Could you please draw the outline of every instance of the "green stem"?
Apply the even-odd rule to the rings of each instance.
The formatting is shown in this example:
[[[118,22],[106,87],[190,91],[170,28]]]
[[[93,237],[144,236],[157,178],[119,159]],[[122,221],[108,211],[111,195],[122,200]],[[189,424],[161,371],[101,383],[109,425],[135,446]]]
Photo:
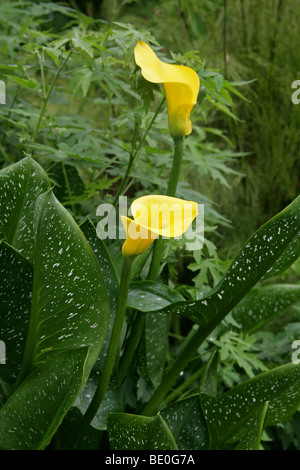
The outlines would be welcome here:
[[[184,393],[190,386],[192,384],[203,374],[205,366],[202,366],[187,379],[168,395],[164,401],[164,404],[167,406],[174,401]]]
[[[115,319],[104,365],[101,375],[100,381],[92,400],[83,418],[81,425],[81,429],[84,429],[93,419],[103,400],[113,369],[118,349],[123,326],[124,323],[130,277],[131,268],[134,257],[124,257],[120,283],[118,302]]]
[[[134,148],[136,135],[137,133],[137,128],[135,128],[133,143],[133,147],[130,153],[129,160],[125,174],[122,182],[119,188],[115,197],[113,205],[116,206],[119,198],[127,184],[130,178],[133,167],[139,155],[145,140],[157,116],[161,109],[165,99],[164,96],[152,118],[139,144],[135,150]]]
[[[64,177],[68,194],[69,199],[71,202],[72,196],[71,189],[68,176],[67,173],[64,162],[62,162],[62,170]],[[74,217],[76,214],[76,212],[74,204],[70,202],[70,203],[73,213]]]
[[[43,98],[43,103],[39,116],[35,129],[32,136],[32,141],[34,142],[36,138],[41,122],[46,110],[47,105],[51,95],[53,89],[62,69],[63,69],[67,62],[72,52],[72,50],[71,50],[65,59],[60,66],[59,66],[50,86],[47,93]]]
[[[191,359],[207,336],[207,331],[203,331],[200,327],[199,329],[192,338],[173,363],[157,389],[142,412],[141,414],[145,416],[151,416],[157,412],[161,403],[164,399],[172,387],[179,376],[180,372],[183,371]]]
[[[120,382],[121,383],[125,376],[129,365],[137,346],[142,333],[146,317],[145,313],[140,312],[137,317],[133,325],[133,328],[120,362],[119,374]],[[178,138],[174,138],[174,154],[171,172],[167,191],[167,195],[172,197],[175,196],[180,173],[183,154],[183,137]],[[159,274],[164,248],[164,239],[157,239],[154,244],[153,254],[147,279],[150,280],[156,280]]]
[[[43,58],[38,52],[38,59],[40,64],[40,68],[42,81],[42,89],[43,99],[45,99],[46,95],[46,88],[45,79],[43,63]]]
[[[153,253],[149,270],[148,276],[148,280],[156,280],[158,277],[160,271],[161,265],[161,261],[165,247],[163,239],[156,239],[154,243]]]
[[[174,151],[172,167],[169,180],[166,196],[175,197],[181,168],[183,153],[183,143],[184,137],[176,137],[178,138],[174,138]]]
[[[166,195],[171,197],[175,197],[179,178],[181,167],[183,155],[183,141],[184,137],[178,137],[174,139],[174,152],[172,166]],[[154,244],[154,249],[148,276],[148,279],[155,280],[157,279],[159,273],[161,262],[162,257],[164,249],[164,239],[157,239]]]
[[[224,53],[223,51],[224,59],[224,76],[226,80],[227,78],[227,73],[228,69],[227,62],[227,55],[228,53],[227,48],[228,44],[227,35],[227,19],[228,21],[227,14],[227,0],[223,0],[224,17],[223,22],[223,45]]]

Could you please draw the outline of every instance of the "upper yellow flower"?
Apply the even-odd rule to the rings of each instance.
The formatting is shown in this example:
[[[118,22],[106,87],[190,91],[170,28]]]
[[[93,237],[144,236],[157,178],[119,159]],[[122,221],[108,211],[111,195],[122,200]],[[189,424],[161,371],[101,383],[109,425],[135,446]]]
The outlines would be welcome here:
[[[199,78],[196,72],[190,68],[185,66],[162,62],[148,45],[142,41],[139,40],[134,50],[135,60],[137,64],[141,69],[142,74],[145,79],[153,83],[162,83],[165,91],[168,108],[168,113],[170,133],[174,137],[181,137],[190,134],[192,129],[190,118],[190,114],[193,107],[196,104],[199,90],[200,82]]]
[[[127,234],[127,238],[122,247],[122,252],[124,256],[134,256],[143,253],[159,235],[170,238],[179,237],[186,231],[198,214],[198,206],[196,202],[182,200],[177,198],[159,195],[144,196],[134,201],[131,206],[131,210],[134,220],[127,217],[121,216],[121,219]]]

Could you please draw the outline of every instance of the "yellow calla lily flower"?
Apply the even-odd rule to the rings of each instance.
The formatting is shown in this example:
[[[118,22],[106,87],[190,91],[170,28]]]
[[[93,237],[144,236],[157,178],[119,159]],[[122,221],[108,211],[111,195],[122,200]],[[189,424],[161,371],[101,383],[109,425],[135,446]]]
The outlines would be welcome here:
[[[199,78],[196,72],[190,68],[185,66],[174,64],[169,64],[164,62],[159,59],[151,48],[147,44],[139,40],[134,50],[135,60],[137,64],[141,69],[141,73],[145,79],[153,83],[162,83],[165,91],[168,108],[168,113],[170,133],[174,137],[182,137],[191,133],[192,129],[192,125],[190,119],[190,114],[193,107],[196,104],[199,90],[200,82]]]
[[[122,223],[126,231],[127,237],[122,247],[122,254],[125,256],[135,256],[140,254],[144,252],[160,234],[154,233],[147,227],[143,226],[139,224],[135,221],[125,216],[121,216]]]
[[[122,252],[124,256],[134,256],[143,253],[159,235],[169,238],[179,237],[187,230],[195,218],[198,214],[198,206],[196,202],[182,200],[177,198],[159,195],[150,195],[139,198],[132,203],[131,210],[134,220],[127,217],[121,216],[121,219],[127,234],[127,238],[122,248]]]

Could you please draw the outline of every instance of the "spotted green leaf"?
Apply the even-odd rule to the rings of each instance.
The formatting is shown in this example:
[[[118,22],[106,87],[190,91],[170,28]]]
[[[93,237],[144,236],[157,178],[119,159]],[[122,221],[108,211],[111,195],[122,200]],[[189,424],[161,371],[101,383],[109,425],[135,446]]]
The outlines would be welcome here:
[[[49,182],[46,174],[42,168],[30,158],[25,159],[1,171],[9,177],[0,179],[0,228],[6,241],[33,266],[33,275],[31,294],[30,316],[24,356],[20,373],[17,380],[18,384],[35,368],[63,350],[89,346],[89,355],[86,370],[89,373],[99,354],[108,330],[109,316],[109,306],[108,295],[99,263],[82,232],[69,213],[59,202],[49,188]],[[11,296],[15,286],[6,283],[7,297]],[[0,315],[15,315],[16,311],[4,312]],[[24,323],[26,323],[26,306],[24,298]],[[0,273],[3,277],[7,276],[5,269]]]
[[[252,333],[296,303],[300,302],[300,285],[278,284],[268,286],[255,288],[251,290],[233,310],[232,315],[235,320],[244,332]]]
[[[173,289],[172,289],[165,285],[157,282],[151,281],[138,281],[130,284],[129,290],[128,294],[127,305],[140,311],[145,312],[159,311],[164,307],[172,303],[179,301],[184,300],[180,293]]]
[[[211,447],[222,449],[226,443],[238,433],[243,431],[248,432],[249,419],[250,421],[256,413],[261,412],[267,401],[268,403],[268,408],[265,421],[265,426],[277,424],[288,420],[300,405],[300,364],[296,364],[290,363],[260,374],[239,384],[231,389],[220,397],[216,398],[205,394],[201,395],[201,402],[209,428],[211,437]]]
[[[177,301],[184,300],[180,293],[163,284],[153,281],[138,281],[130,284],[127,302],[128,306],[137,310],[140,312],[151,313],[151,315],[146,315],[143,333],[139,345],[138,355],[139,363],[139,371],[142,376],[156,387],[161,381],[167,353],[170,321],[168,315],[162,315],[158,312],[163,308]]]
[[[0,411],[0,450],[39,450],[45,448],[60,425],[63,418],[74,401],[82,385],[84,379],[87,348],[83,348],[64,351],[36,369],[28,376],[6,402]]]
[[[268,279],[279,275],[285,271],[299,258],[300,254],[300,238],[298,233],[281,255],[272,266],[265,274],[262,279]]]
[[[160,384],[163,374],[165,364],[167,359],[170,324],[170,317],[167,315],[163,315],[158,312],[154,312],[150,315],[147,315],[145,319],[144,328],[139,342],[138,355],[138,362],[139,374],[149,381],[155,388]]]
[[[33,270],[32,266],[25,258],[9,245],[4,242],[0,242],[0,339],[6,344],[6,358],[5,363],[0,365],[0,378],[10,385],[14,383],[17,375],[20,369],[25,346],[25,341],[27,333],[31,305]]]
[[[179,449],[184,450],[204,450],[209,448],[209,436],[207,424],[200,404],[199,395],[196,395],[183,400],[178,401],[162,410],[161,415],[164,420],[171,431],[175,439]]]
[[[96,360],[103,344],[108,329],[109,311],[108,296],[101,269],[93,252],[79,228],[68,212],[53,195],[52,191],[48,191],[37,199],[35,215],[35,231],[34,272],[32,294],[32,302],[29,326],[22,373],[26,373],[62,350],[86,346],[90,346],[87,370],[89,373]]]
[[[82,413],[85,413],[92,399],[99,382],[99,378],[103,367],[110,338],[115,317],[119,285],[119,280],[114,265],[107,248],[102,239],[97,237],[95,228],[91,221],[87,220],[80,226],[96,256],[100,265],[108,292],[110,305],[110,325],[100,354],[92,370],[87,383],[77,398],[75,405]],[[124,408],[120,385],[117,374],[117,368],[118,364],[115,364],[113,372],[103,400],[94,418],[91,423],[92,427],[98,430],[106,430],[106,418],[109,413],[123,411]]]
[[[269,404],[268,402],[265,402],[256,410],[240,432],[233,436],[233,440],[239,443],[235,446],[236,450],[257,450],[260,448],[263,431],[264,430],[265,420]]]
[[[170,430],[163,419],[160,415],[153,417],[147,417],[125,413],[113,413],[108,416],[107,425],[110,446],[112,450],[176,450],[177,446],[173,436]]]
[[[36,163],[33,159],[28,157],[15,164],[1,170],[0,174],[5,177],[0,179],[0,230],[3,234],[6,242],[12,246],[27,259],[32,262],[34,249],[34,219],[36,198],[50,188],[50,183],[48,178],[41,166]]]
[[[234,260],[225,275],[218,284],[208,295],[197,301],[189,301],[177,302],[160,310],[164,313],[178,314],[186,317],[199,324],[203,331],[204,339],[222,320],[245,296],[289,247],[299,235],[300,227],[300,195],[288,207],[271,219],[264,225],[248,240]]]

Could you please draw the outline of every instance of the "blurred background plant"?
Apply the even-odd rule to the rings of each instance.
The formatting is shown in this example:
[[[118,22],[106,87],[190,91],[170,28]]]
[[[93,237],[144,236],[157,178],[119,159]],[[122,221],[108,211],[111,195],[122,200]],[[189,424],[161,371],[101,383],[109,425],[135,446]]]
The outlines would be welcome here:
[[[197,299],[218,283],[239,248],[256,229],[292,201],[299,192],[300,111],[291,101],[291,84],[299,75],[300,54],[298,24],[300,5],[297,0],[283,1],[224,0],[212,1],[182,0],[86,1],[72,0],[65,4],[44,2],[2,1],[0,5],[1,43],[0,79],[5,80],[7,105],[0,105],[0,164],[4,167],[30,154],[44,167],[53,182],[56,195],[80,225],[88,217],[97,225],[96,208],[102,202],[114,203],[122,193],[130,200],[146,193],[164,193],[172,160],[171,145],[162,89],[142,79],[133,59],[133,48],[139,39],[151,44],[162,58],[193,67],[199,74],[201,82],[198,104],[193,111],[193,134],[186,139],[183,167],[176,196],[205,204],[205,241],[202,249],[186,252],[184,239],[170,242],[165,254],[162,279],[178,289],[186,298]],[[189,377],[211,357],[218,358],[210,363],[214,367],[221,363],[219,378],[213,389],[216,394],[264,369],[266,364],[278,365],[289,361],[291,342],[300,335],[299,309],[292,305],[285,313],[259,331],[242,332],[233,316],[229,318],[201,348],[201,360],[191,365],[184,378]],[[299,413],[286,425],[272,429],[265,435],[264,448],[300,448]],[[170,354],[174,353],[190,326],[187,321],[173,320],[170,336]],[[299,283],[299,261],[283,275],[271,281]],[[140,371],[137,396],[146,400],[152,389]],[[119,241],[108,241],[110,252],[118,268]],[[131,158],[135,161],[128,182],[121,192],[123,178]],[[201,388],[201,375],[193,384]],[[164,350],[162,363],[168,357]]]

